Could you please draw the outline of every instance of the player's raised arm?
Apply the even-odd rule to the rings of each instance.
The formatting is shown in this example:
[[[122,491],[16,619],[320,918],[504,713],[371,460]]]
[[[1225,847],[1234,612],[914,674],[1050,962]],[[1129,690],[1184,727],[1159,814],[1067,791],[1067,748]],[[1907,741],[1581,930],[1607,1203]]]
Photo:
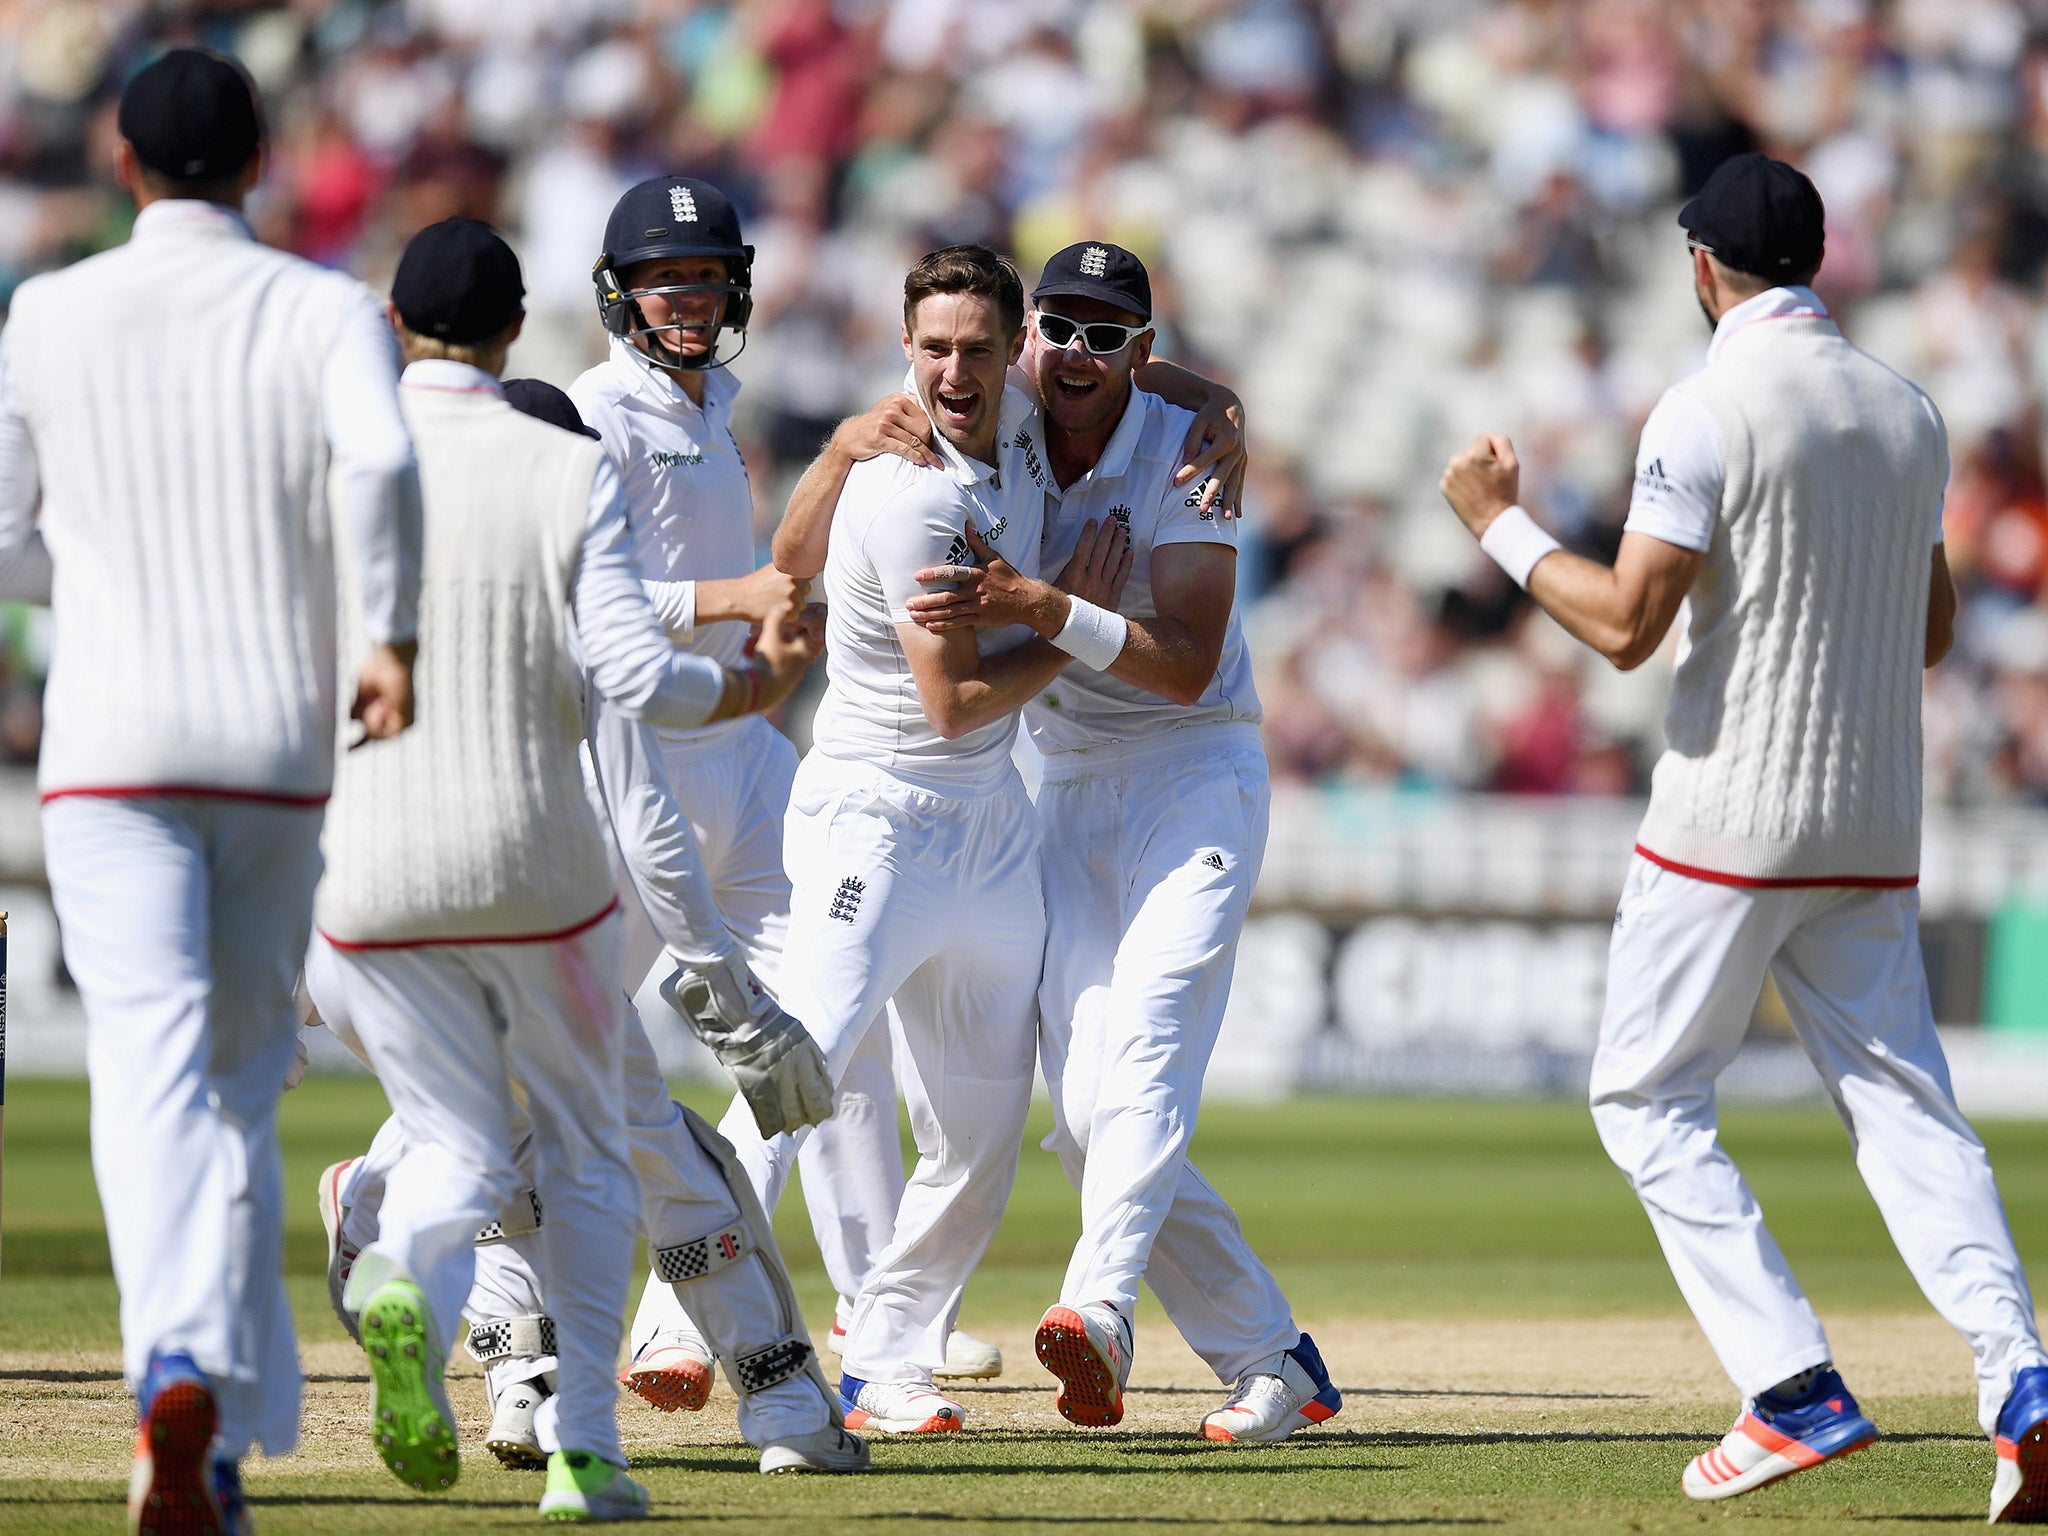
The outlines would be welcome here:
[[[864,414],[844,419],[801,477],[772,541],[773,568],[796,577],[816,577],[826,562],[832,516],[852,464],[891,452],[913,463],[936,468],[943,462],[929,444],[931,421],[913,397],[900,391],[885,397]]]
[[[1624,671],[1638,667],[1658,649],[1704,561],[1704,548],[1688,548],[1649,533],[1625,530],[1614,567],[1568,552],[1519,506],[1519,465],[1507,437],[1488,434],[1452,459],[1439,484],[1446,499],[1485,550],[1564,628]]]

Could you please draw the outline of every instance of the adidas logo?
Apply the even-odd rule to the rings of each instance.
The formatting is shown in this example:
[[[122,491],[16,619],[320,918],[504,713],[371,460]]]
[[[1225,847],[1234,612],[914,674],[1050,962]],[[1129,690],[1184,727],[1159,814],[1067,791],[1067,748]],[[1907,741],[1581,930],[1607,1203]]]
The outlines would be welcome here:
[[[689,188],[676,184],[669,189],[669,198],[673,217],[676,222],[698,222],[698,213],[693,194]]]
[[[841,881],[828,909],[828,918],[850,923],[854,922],[866,884],[856,877],[850,876]]]
[[[1637,484],[1648,484],[1667,488],[1670,484],[1660,457],[1655,458],[1636,475]]]
[[[1080,263],[1080,271],[1083,276],[1098,278],[1105,277],[1108,253],[1105,248],[1098,246],[1091,246],[1083,253]]]
[[[1210,868],[1220,871],[1225,870],[1225,862],[1219,852],[1211,852],[1201,862]]]
[[[972,564],[972,552],[963,535],[955,535],[947,549],[942,564],[958,566]]]

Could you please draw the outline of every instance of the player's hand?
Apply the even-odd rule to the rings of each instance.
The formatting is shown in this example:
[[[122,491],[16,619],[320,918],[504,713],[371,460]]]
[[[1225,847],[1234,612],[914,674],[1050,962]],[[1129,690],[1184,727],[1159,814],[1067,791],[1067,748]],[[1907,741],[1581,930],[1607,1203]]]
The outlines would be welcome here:
[[[303,1031],[296,1036],[294,1059],[287,1069],[283,1085],[284,1091],[291,1091],[301,1086],[305,1079],[309,1065],[309,1049]]]
[[[772,610],[784,605],[800,609],[807,600],[811,585],[810,578],[792,576],[769,564],[738,580],[739,593],[735,606],[741,610],[741,617],[757,625],[763,623]]]
[[[770,610],[754,643],[750,660],[757,686],[751,705],[752,712],[767,712],[788,697],[822,649],[822,632],[815,636],[801,618],[797,606],[785,601]]]
[[[1113,611],[1118,607],[1133,564],[1133,548],[1124,525],[1113,519],[1098,522],[1091,518],[1084,526],[1074,553],[1056,581],[1059,590],[1096,606]]]
[[[764,1138],[828,1119],[834,1111],[832,1082],[824,1055],[805,1027],[765,990],[736,953],[706,967],[681,967],[660,985],[661,994],[733,1076]]]
[[[1176,487],[1199,484],[1198,509],[1213,508],[1225,522],[1241,515],[1248,454],[1243,405],[1235,393],[1215,385],[1216,395],[1197,413],[1181,448],[1182,464],[1172,480]]]
[[[856,463],[890,452],[924,467],[941,467],[943,460],[930,445],[931,421],[917,401],[907,393],[897,392],[882,399],[865,414],[845,419],[833,433],[832,448]]]
[[[964,527],[964,539],[981,566],[931,566],[915,573],[914,579],[924,585],[942,585],[952,589],[923,593],[910,598],[905,605],[915,623],[933,632],[976,627],[1030,626],[1042,634],[1057,633],[1064,620],[1066,606],[1055,587],[1022,575],[1000,553],[986,543],[970,519]]]
[[[364,735],[351,744],[351,750],[370,741],[395,737],[414,722],[413,666],[417,650],[416,641],[373,646],[361,667],[349,717],[362,723]]]
[[[1498,514],[1519,501],[1519,464],[1509,439],[1503,434],[1483,434],[1449,462],[1438,487],[1454,511],[1474,536],[1482,536]]]
[[[820,602],[807,602],[797,613],[792,623],[810,643],[815,654],[822,654],[826,643],[826,631],[828,616],[827,606]]]

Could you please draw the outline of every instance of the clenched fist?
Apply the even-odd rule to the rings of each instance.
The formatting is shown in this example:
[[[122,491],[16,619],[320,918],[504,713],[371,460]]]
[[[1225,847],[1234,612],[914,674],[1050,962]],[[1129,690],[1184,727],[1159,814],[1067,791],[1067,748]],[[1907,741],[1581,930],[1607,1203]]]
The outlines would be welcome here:
[[[1474,537],[1483,536],[1491,523],[1503,511],[1519,502],[1519,465],[1509,438],[1500,434],[1484,434],[1451,460],[1440,480],[1439,490]]]

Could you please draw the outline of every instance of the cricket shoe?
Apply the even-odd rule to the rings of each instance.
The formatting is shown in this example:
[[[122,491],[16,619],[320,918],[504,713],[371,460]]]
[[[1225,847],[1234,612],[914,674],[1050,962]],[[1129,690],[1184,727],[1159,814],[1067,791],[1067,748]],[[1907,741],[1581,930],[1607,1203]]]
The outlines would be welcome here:
[[[648,1510],[648,1490],[628,1476],[625,1469],[589,1452],[563,1449],[549,1456],[547,1484],[538,1509],[543,1519],[553,1522],[614,1522],[646,1518]]]
[[[660,1335],[640,1347],[620,1374],[620,1384],[662,1412],[700,1411],[707,1402],[714,1380],[714,1365],[699,1344],[683,1335]]]
[[[128,1503],[130,1536],[237,1536],[217,1490],[212,1446],[218,1423],[217,1405],[208,1381],[191,1357],[181,1351],[152,1354],[143,1381]]]
[[[871,1463],[869,1448],[863,1438],[828,1424],[818,1431],[769,1441],[761,1450],[760,1471],[765,1474],[794,1473],[851,1473],[869,1470]]]
[[[541,1446],[536,1426],[536,1415],[550,1394],[545,1384],[536,1378],[510,1383],[495,1395],[493,1414],[485,1445],[506,1468],[533,1470],[546,1468],[549,1458]]]
[[[955,1380],[993,1379],[1002,1375],[1003,1357],[999,1348],[956,1328],[947,1338],[945,1362],[933,1371],[934,1379]],[[836,1316],[826,1344],[833,1355],[843,1355],[846,1337],[845,1329]]]
[[[1279,1441],[1304,1428],[1325,1422],[1342,1410],[1342,1395],[1332,1382],[1313,1340],[1304,1332],[1296,1345],[1257,1364],[1239,1378],[1224,1406],[1204,1417],[1199,1430],[1205,1440],[1232,1443]]]
[[[342,1197],[357,1159],[352,1158],[329,1166],[319,1178],[319,1211],[326,1234],[328,1250],[327,1283],[330,1302],[337,1317],[354,1341],[361,1344],[360,1321],[347,1306],[344,1299],[347,1282],[359,1252],[346,1238],[343,1231],[346,1207]]]
[[[839,1390],[847,1430],[863,1429],[893,1435],[953,1432],[964,1428],[966,1413],[964,1406],[926,1386],[910,1383],[869,1382],[843,1373]]]
[[[1109,1303],[1083,1303],[1077,1309],[1058,1304],[1049,1309],[1038,1326],[1034,1342],[1038,1360],[1063,1384],[1054,1405],[1068,1421],[1088,1427],[1108,1427],[1119,1423],[1123,1415],[1123,1390],[1130,1368],[1133,1344],[1130,1322]]]
[[[427,1303],[418,1285],[404,1278],[388,1279],[369,1296],[362,1309],[361,1319],[372,1382],[372,1431],[380,1455],[394,1475],[420,1492],[442,1492],[456,1483],[460,1468],[455,1422],[443,1381],[444,1364],[430,1338]]]
[[[1751,1400],[1718,1446],[1694,1458],[1682,1476],[1682,1490],[1693,1500],[1717,1500],[1737,1496],[1792,1474],[1873,1444],[1879,1432],[1863,1414],[1834,1368],[1825,1367],[1802,1398],[1791,1404],[1774,1403],[1768,1393]]]
[[[2048,1523],[2048,1366],[2032,1366],[2019,1371],[1997,1421],[1994,1443],[1997,1458],[1988,1523]]]

